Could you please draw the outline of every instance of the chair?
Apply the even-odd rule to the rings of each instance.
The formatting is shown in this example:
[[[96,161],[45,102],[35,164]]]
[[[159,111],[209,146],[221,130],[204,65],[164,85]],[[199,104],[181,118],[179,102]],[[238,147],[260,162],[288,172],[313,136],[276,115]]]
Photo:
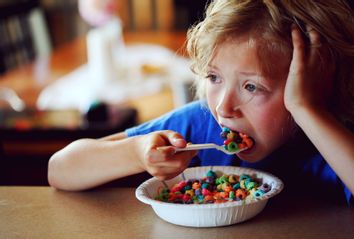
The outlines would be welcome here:
[[[48,55],[51,51],[51,45],[43,12],[40,5],[39,0],[2,0],[0,3],[0,36],[1,34],[0,43],[0,74],[5,72],[10,69],[30,61],[36,58]]]

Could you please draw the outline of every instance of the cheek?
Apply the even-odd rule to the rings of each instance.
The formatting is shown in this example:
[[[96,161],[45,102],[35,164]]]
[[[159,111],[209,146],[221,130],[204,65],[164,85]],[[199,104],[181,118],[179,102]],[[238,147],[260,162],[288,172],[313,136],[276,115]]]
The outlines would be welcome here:
[[[290,114],[283,105],[278,105],[275,107],[263,108],[261,112],[258,112],[256,120],[257,122],[254,123],[255,127],[259,132],[259,136],[265,141],[270,143],[279,144],[285,141],[289,138],[290,134],[292,131],[293,125]]]
[[[283,102],[283,94],[279,94],[278,96],[271,99],[264,100],[263,102],[253,102],[253,110],[249,115],[248,119],[253,122],[253,126],[257,133],[260,138],[266,141],[283,141],[287,139],[292,131],[293,125],[290,113],[287,111]]]
[[[218,102],[218,95],[217,91],[213,90],[207,85],[206,88],[206,99],[209,107],[213,115],[216,116],[216,109]]]

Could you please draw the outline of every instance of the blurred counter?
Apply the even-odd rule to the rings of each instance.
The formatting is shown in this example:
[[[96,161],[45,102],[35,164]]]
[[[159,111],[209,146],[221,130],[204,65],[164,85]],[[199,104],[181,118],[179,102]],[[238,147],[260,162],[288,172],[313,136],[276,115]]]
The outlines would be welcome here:
[[[73,140],[84,137],[96,138],[121,131],[136,124],[155,118],[169,111],[175,107],[173,94],[170,87],[163,87],[155,93],[141,96],[136,96],[111,106],[120,112],[114,122],[96,127],[89,127],[85,124],[77,123],[82,121],[76,113],[70,110],[62,111],[42,111],[37,108],[38,99],[43,89],[58,81],[62,77],[67,75],[79,68],[87,62],[86,39],[82,37],[75,40],[54,50],[48,58],[41,58],[30,64],[25,65],[0,76],[0,88],[10,89],[22,100],[26,107],[24,112],[9,121],[7,110],[3,110],[6,106],[4,101],[0,101],[0,185],[46,185],[46,173],[47,161],[52,154],[65,146]],[[153,44],[168,48],[179,55],[184,55],[184,45],[186,37],[186,32],[157,32],[125,32],[123,37],[126,45],[141,44]]]

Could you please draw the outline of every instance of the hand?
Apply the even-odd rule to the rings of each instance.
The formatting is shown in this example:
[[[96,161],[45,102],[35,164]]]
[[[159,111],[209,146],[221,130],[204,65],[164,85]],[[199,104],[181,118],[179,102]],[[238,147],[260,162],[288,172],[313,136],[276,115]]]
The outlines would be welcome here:
[[[177,147],[185,147],[187,143],[179,133],[173,131],[167,130],[165,131],[159,131],[151,133],[147,135],[141,136],[142,138],[139,149],[143,153],[139,156],[143,168],[152,175],[162,180],[170,179],[178,175],[183,172],[185,168],[187,168],[191,159],[196,155],[197,151],[192,151],[180,152],[176,153],[172,146],[162,150],[156,148],[158,147],[171,145]]]
[[[308,109],[321,110],[326,108],[330,99],[333,87],[333,80],[335,68],[334,60],[327,43],[321,37],[319,33],[308,26],[306,28],[310,42],[309,46],[305,43],[300,30],[297,26],[293,26],[291,31],[294,50],[289,72],[285,88],[284,101],[287,109],[294,117],[295,110]]]

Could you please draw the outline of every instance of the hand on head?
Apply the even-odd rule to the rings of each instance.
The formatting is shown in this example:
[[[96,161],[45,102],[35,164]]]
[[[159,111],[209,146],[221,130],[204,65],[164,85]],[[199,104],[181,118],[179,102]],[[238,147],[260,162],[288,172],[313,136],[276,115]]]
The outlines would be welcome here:
[[[335,66],[334,60],[327,42],[317,31],[309,26],[306,26],[306,34],[309,39],[309,44],[307,44],[299,26],[293,25],[291,34],[293,43],[293,55],[286,85],[284,99],[286,108],[291,112],[292,112],[303,107],[311,107],[317,109],[326,109],[332,89]]]

